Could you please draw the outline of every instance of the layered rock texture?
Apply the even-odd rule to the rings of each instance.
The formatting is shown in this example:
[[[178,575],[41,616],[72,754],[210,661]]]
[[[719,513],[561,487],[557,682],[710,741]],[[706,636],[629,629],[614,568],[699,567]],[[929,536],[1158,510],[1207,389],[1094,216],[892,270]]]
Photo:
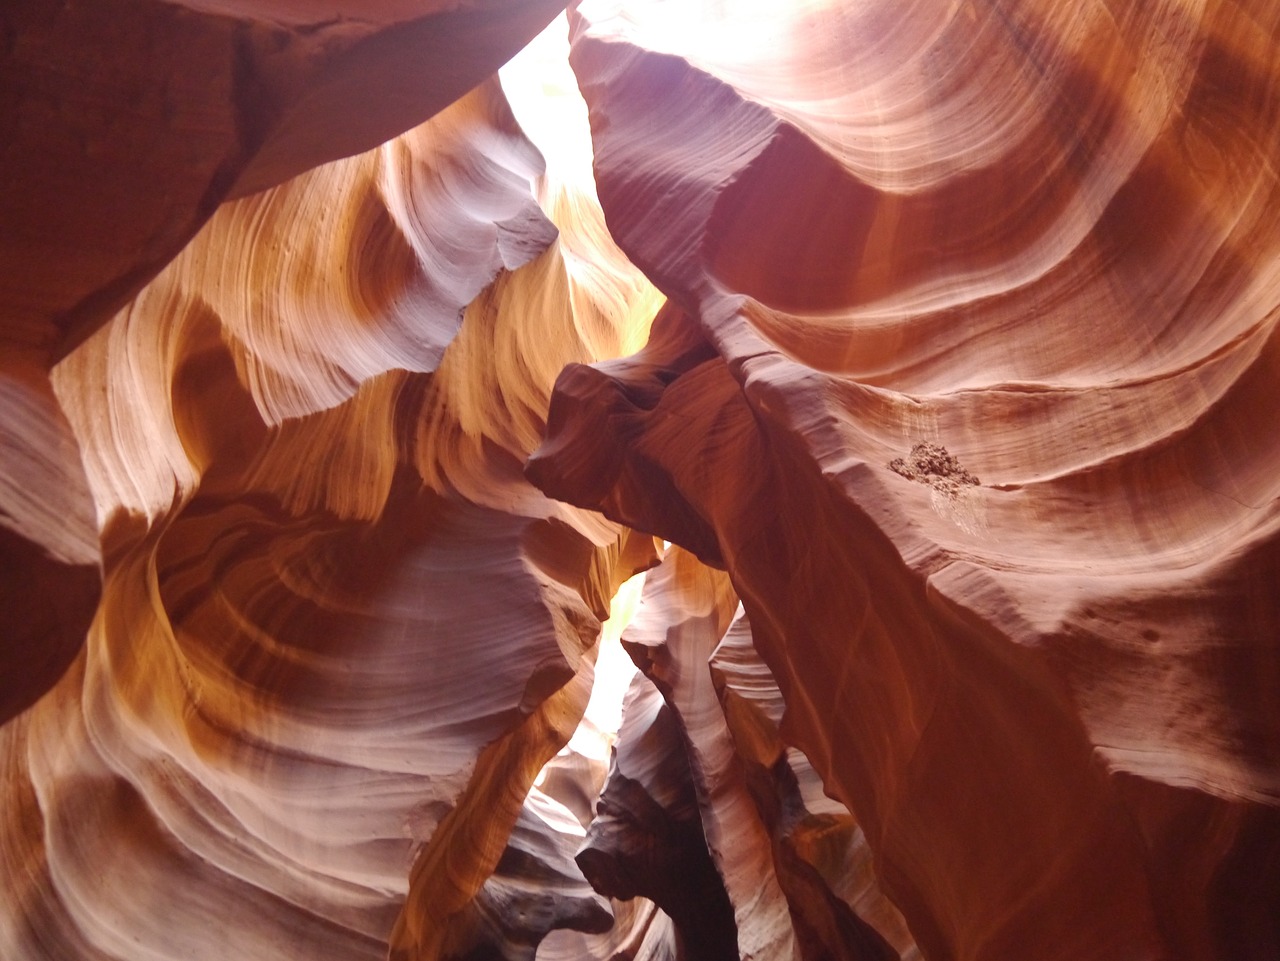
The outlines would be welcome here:
[[[17,1],[0,16],[0,959],[22,961],[277,959],[847,959],[873,961],[1275,961],[1280,939],[1280,6],[1263,1],[1178,3],[582,0],[527,49],[561,2]],[[595,720],[617,634],[634,667],[615,730]],[[631,623],[609,618],[624,581],[649,571]]]

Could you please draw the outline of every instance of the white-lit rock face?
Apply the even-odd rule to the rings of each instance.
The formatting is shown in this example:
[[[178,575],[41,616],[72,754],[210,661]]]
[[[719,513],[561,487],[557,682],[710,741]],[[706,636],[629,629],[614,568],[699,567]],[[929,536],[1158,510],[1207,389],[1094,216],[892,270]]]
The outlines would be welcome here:
[[[0,15],[0,605],[0,958],[27,961],[228,959],[845,959],[860,961],[1271,961],[1280,955],[1280,423],[1279,8],[1269,3],[736,3],[585,0],[498,78],[493,72],[556,14],[559,3],[36,3]],[[567,745],[588,704],[601,625],[619,584],[652,567],[623,646],[637,664],[610,759]]]

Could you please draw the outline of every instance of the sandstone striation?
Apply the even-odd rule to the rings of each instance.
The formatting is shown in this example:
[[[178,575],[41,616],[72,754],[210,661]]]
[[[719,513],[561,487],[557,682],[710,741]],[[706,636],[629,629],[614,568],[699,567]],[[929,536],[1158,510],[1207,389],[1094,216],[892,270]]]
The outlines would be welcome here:
[[[769,845],[779,886],[787,898],[794,929],[806,957],[823,957],[919,959],[920,954],[901,915],[881,890],[864,833],[845,807],[825,795],[822,782],[805,754],[783,742],[779,729],[786,708],[776,682],[755,650],[748,620],[740,609],[709,659],[710,673],[738,756],[741,776],[770,836]]]
[[[1258,0],[1113,5],[1045,0],[926,2],[584,0],[526,48],[564,3],[322,0],[21,0],[0,14],[0,900],[3,961],[210,961],[299,957],[330,961],[707,961],[1274,961],[1280,952],[1280,424],[1274,423],[1280,379],[1280,7]],[[616,724],[593,713],[610,685],[627,691]],[[618,635],[639,674],[609,680]],[[626,587],[648,570],[633,620]]]
[[[520,901],[521,874],[499,874],[504,850],[537,834],[520,813],[539,767],[570,738],[587,702],[596,638],[618,584],[655,560],[653,539],[545,498],[522,478],[519,467],[538,441],[554,376],[565,362],[609,357],[644,336],[648,284],[617,253],[597,245],[591,263],[561,249],[592,226],[551,220],[572,182],[543,190],[544,160],[514,120],[497,80],[490,79],[424,124],[371,151],[315,169],[268,191],[221,206],[193,242],[132,301],[57,365],[43,390],[69,441],[36,452],[73,459],[84,488],[82,510],[47,517],[92,531],[78,556],[94,577],[79,595],[42,582],[29,594],[93,625],[70,631],[72,666],[36,704],[0,729],[5,772],[0,861],[5,887],[0,956],[18,959],[265,956],[283,953],[335,959],[438,956],[468,917]],[[578,877],[573,908],[509,933],[511,943],[533,943],[541,928],[567,922],[598,932],[609,911]],[[61,672],[5,673],[18,709]],[[53,467],[24,477],[22,492],[58,494]],[[532,341],[539,351],[520,365],[494,366],[475,346],[514,358]]]
[[[10,617],[0,662],[6,692],[0,698],[0,719],[7,719],[48,689],[80,649],[100,591],[100,557],[91,508],[92,485],[75,453],[76,439],[48,386],[48,371],[127,303],[187,244],[222,201],[273,186],[320,164],[372,148],[447,106],[489,75],[543,27],[564,4],[548,0],[458,5],[430,0],[305,4],[287,0],[172,3],[167,0],[54,4],[38,0],[19,0],[0,12],[0,366],[0,497],[0,561],[7,572],[4,599]]]
[[[641,606],[622,640],[641,670],[657,686],[677,722],[672,731],[682,744],[709,854],[733,907],[738,954],[745,957],[844,958],[865,961],[918,957],[900,916],[881,894],[869,865],[865,842],[845,808],[823,796],[821,783],[801,752],[787,752],[776,731],[784,709],[779,691],[752,647],[750,629],[726,574],[704,565],[684,550],[672,548],[661,566],[649,574]],[[866,911],[896,940],[894,945],[857,912]],[[625,724],[617,760],[627,742]]]
[[[596,889],[624,902],[643,896],[662,909],[674,925],[674,957],[721,959],[738,957],[738,939],[732,906],[708,847],[699,802],[690,777],[689,760],[675,714],[648,680],[638,675],[628,689],[619,737],[593,819],[576,861]]]
[[[1275,649],[1275,510],[1272,352],[1280,303],[1277,215],[1275,10],[1229,4],[1125,10],[1047,3],[898,8],[815,4],[758,11],[758,44],[698,44],[698,10],[679,31],[666,4],[581,4],[572,57],[592,114],[599,193],[615,238],[671,300],[646,348],[631,361],[565,371],[531,475],[550,493],[688,546],[729,575],[787,705],[782,731],[859,819],[886,888],[928,958],[1265,958],[1276,952],[1280,684]],[[983,482],[945,491],[901,477],[887,465],[922,443],[940,445]],[[780,62],[797,36],[805,56]]]

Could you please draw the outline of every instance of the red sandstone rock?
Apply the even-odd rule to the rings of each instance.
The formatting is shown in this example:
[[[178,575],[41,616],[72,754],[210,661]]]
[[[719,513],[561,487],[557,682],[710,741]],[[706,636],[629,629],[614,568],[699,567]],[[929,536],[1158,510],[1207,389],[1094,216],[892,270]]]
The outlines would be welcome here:
[[[385,0],[307,4],[286,0],[170,3],[109,0],[60,5],[22,0],[4,14],[5,57],[0,61],[0,90],[4,90],[1,217],[6,226],[0,248],[5,343],[31,346],[59,359],[126,301],[181,249],[222,200],[273,186],[320,164],[370,149],[444,108],[494,71],[547,23],[563,5],[550,0],[471,4],[464,8],[438,0]]]
[[[40,365],[6,357],[0,360],[0,609],[4,612],[4,626],[0,630],[0,724],[31,705],[57,681],[81,649],[101,594],[100,550],[92,500],[76,440]]]
[[[531,473],[549,492],[681,543],[727,569],[788,706],[782,735],[801,748],[865,830],[886,884],[926,956],[974,958],[1265,958],[1275,954],[1280,736],[1275,603],[1272,343],[1277,315],[1276,111],[1275,10],[1211,3],[1196,14],[1025,3],[1012,8],[805,8],[806,21],[771,8],[773,37],[813,36],[804,56],[775,70],[787,44],[698,51],[694,31],[658,33],[659,5],[633,6],[625,18],[584,3],[573,55],[593,117],[600,198],[620,245],[677,304],[636,361],[566,371],[551,413],[552,432]],[[941,446],[982,483],[943,491],[902,478],[889,465],[926,441]]]
[[[0,15],[0,785],[0,958],[446,958],[920,957],[969,961],[1273,961],[1280,951],[1280,685],[1275,397],[1280,240],[1278,11],[1264,2],[1107,6],[1039,0],[991,4],[584,2],[575,6],[573,62],[591,113],[596,183],[559,158],[557,129],[513,116],[490,73],[556,6],[482,3],[22,3]],[[639,681],[607,787],[570,768],[542,782],[563,810],[531,788],[583,715],[600,622],[620,581],[654,561],[653,534],[676,543],[628,640],[666,700]],[[592,896],[567,861],[579,840],[585,876],[619,897],[642,888],[665,905]]]
[[[487,928],[501,936],[492,941],[475,942],[464,951],[452,951],[452,957],[492,957],[495,949],[500,957],[534,959],[541,941],[552,930],[574,930],[589,934],[603,934],[611,930],[615,922],[607,900],[595,893],[572,860],[584,833],[572,813],[535,788],[529,792],[499,864],[482,889],[481,916]]]
[[[771,836],[772,854],[778,881],[786,895],[797,933],[809,955],[850,957],[918,959],[920,955],[899,912],[881,891],[865,836],[846,807],[826,796],[821,780],[804,754],[781,740],[779,728],[786,708],[773,677],[755,650],[748,620],[740,611],[710,657],[709,668],[750,793]]]
[[[754,806],[707,668],[709,656],[726,632],[739,603],[725,573],[704,566],[688,553],[673,547],[661,566],[648,575],[640,608],[622,643],[645,675],[659,688],[678,721],[707,846],[734,910],[739,955],[761,959],[803,957],[773,865],[768,835]]]
[[[514,122],[495,83],[487,83],[420,128],[374,151],[320,168],[269,192],[222,206],[192,245],[127,307],[56,367],[47,406],[66,412],[63,431],[86,490],[80,515],[45,513],[72,532],[83,515],[91,569],[103,544],[101,604],[60,593],[70,615],[96,615],[73,666],[33,707],[0,729],[4,801],[0,807],[1,957],[29,959],[258,956],[268,950],[335,959],[439,956],[434,921],[472,904],[499,863],[535,774],[571,735],[585,705],[596,638],[617,585],[654,560],[653,540],[544,497],[518,470],[540,435],[554,375],[564,363],[614,355],[635,338],[628,299],[645,285],[633,268],[607,254],[569,277],[554,228],[534,198],[542,160]],[[537,361],[498,368],[480,362],[474,343],[513,357],[530,338],[539,342]],[[34,700],[34,675],[2,678],[5,689]],[[445,356],[459,325],[473,329]]]
[[[738,957],[739,943],[733,908],[711,854],[689,766],[690,760],[675,715],[649,680],[638,675],[628,688],[619,738],[593,820],[576,860],[595,889],[623,902],[638,898],[649,899],[669,916],[674,927],[674,957],[722,959]]]
[[[442,109],[485,78],[540,29],[564,4],[551,0],[456,5],[428,0],[388,0],[374,3],[192,2],[98,0],[63,4],[19,0],[0,13],[0,370],[0,567],[5,573],[6,621],[0,658],[0,721],[10,717],[49,687],[78,651],[100,589],[90,492],[67,423],[48,391],[47,372],[131,299],[187,244],[222,201],[271,187],[324,162],[370,149]],[[384,223],[364,223],[371,245],[388,237]],[[378,297],[394,296],[395,276],[377,281]]]

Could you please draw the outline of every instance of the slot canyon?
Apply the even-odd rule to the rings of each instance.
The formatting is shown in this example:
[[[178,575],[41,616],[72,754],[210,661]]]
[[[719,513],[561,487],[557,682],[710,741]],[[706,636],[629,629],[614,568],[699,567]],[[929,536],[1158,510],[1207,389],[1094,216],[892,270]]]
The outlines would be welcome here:
[[[1278,961],[1280,945],[1280,7],[1276,0],[591,0],[548,0],[6,0],[0,27],[0,961]]]

